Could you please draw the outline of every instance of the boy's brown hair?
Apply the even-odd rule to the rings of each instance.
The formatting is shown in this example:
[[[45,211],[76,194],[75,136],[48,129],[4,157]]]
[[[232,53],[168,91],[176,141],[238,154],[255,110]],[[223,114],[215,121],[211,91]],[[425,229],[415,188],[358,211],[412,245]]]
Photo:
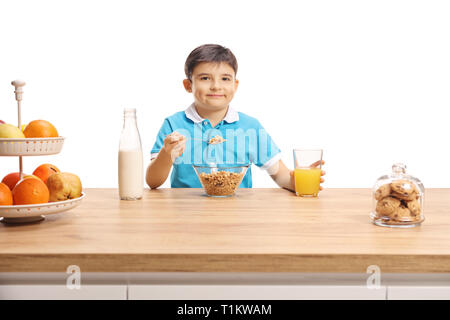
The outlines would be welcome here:
[[[202,62],[218,62],[216,63],[224,62],[229,64],[233,69],[236,75],[238,67],[236,58],[230,49],[224,47],[220,45],[214,44],[205,44],[194,49],[189,55],[186,60],[185,65],[185,72],[187,79],[191,80],[193,69],[194,71],[195,66]]]

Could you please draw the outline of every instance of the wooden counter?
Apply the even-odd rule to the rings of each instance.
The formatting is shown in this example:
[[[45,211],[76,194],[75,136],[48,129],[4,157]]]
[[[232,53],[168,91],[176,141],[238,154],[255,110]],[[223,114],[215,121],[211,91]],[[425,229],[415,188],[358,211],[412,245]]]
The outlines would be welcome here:
[[[288,191],[280,189],[240,189],[235,197],[221,199],[205,197],[202,189],[175,189],[145,190],[143,201],[118,201],[117,189],[85,189],[86,197],[80,206],[70,211],[49,216],[40,223],[25,225],[0,224],[0,272],[65,272],[69,265],[77,265],[84,272],[302,272],[365,273],[369,265],[378,265],[384,273],[450,273],[450,189],[427,189],[425,197],[425,221],[419,228],[397,229],[374,226],[370,221],[371,199],[370,189],[325,189],[317,199],[297,197]]]

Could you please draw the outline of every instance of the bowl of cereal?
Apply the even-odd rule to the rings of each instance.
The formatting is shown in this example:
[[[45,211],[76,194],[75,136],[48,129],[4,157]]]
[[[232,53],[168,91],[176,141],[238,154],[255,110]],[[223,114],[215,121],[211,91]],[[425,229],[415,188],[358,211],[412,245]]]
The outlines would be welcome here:
[[[213,197],[228,197],[233,195],[242,181],[248,169],[249,165],[237,166],[197,165],[193,165],[195,171],[207,195]]]

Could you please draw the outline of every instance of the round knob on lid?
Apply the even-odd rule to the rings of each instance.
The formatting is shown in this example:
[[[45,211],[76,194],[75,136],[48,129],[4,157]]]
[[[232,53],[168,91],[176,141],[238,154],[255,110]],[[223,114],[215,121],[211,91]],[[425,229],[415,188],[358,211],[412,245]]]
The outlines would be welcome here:
[[[392,166],[392,172],[395,174],[402,174],[406,173],[406,165],[402,163],[397,163]]]
[[[25,81],[21,80],[15,80],[10,83],[15,87],[15,96],[17,101],[21,101],[22,99],[23,89],[22,89],[25,84],[26,84]]]

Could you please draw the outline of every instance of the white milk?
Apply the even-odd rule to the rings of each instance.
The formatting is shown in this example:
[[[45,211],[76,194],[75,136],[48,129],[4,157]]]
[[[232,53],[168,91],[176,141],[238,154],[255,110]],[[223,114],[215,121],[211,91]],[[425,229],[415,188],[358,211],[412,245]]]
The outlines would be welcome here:
[[[132,200],[141,199],[143,194],[144,185],[143,170],[144,172],[143,163],[143,155],[142,150],[135,149],[137,150],[119,150],[118,171],[119,169],[119,195],[122,200]]]

